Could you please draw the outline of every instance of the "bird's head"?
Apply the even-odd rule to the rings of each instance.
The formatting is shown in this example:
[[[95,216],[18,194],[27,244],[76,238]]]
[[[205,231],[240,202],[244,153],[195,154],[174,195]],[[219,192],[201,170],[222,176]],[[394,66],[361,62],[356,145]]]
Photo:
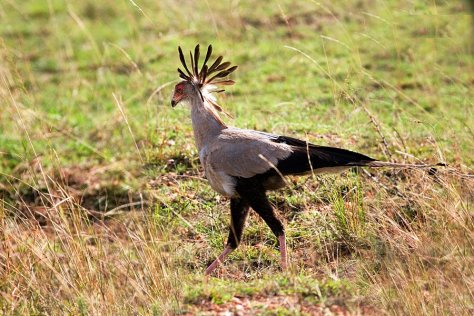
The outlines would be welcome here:
[[[216,87],[220,85],[233,85],[234,81],[224,78],[237,69],[237,66],[231,66],[231,62],[222,62],[223,56],[218,56],[211,66],[206,65],[212,54],[212,46],[209,44],[203,64],[199,68],[200,47],[198,43],[194,50],[194,55],[190,50],[190,67],[189,69],[180,46],[178,47],[179,57],[184,70],[178,69],[179,77],[183,80],[175,86],[171,102],[173,107],[182,101],[188,101],[193,98],[201,98],[202,102],[206,99],[217,111],[223,111],[215,102],[215,98],[211,97],[209,93],[225,91]]]
[[[191,83],[187,81],[181,81],[175,86],[171,102],[172,107],[174,107],[180,102],[189,100],[189,98],[199,93],[196,87]]]

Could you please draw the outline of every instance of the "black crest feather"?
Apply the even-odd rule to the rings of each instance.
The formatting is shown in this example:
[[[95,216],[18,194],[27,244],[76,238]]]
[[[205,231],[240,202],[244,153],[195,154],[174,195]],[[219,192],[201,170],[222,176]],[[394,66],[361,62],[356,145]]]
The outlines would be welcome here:
[[[179,56],[181,63],[188,74],[189,75],[187,81],[192,75],[187,66],[181,47],[178,47]],[[182,71],[178,70],[181,73],[179,74],[183,73]]]
[[[184,80],[199,84],[201,87],[207,84],[224,85],[229,85],[234,84],[234,80],[225,80],[213,81],[216,79],[221,78],[225,78],[237,69],[237,66],[231,66],[230,61],[222,62],[223,58],[222,56],[217,57],[210,67],[206,63],[211,59],[212,53],[212,44],[207,47],[206,56],[200,70],[199,68],[200,47],[198,43],[194,49],[194,54],[190,50],[189,55],[190,63],[191,67],[189,69],[181,47],[178,47],[179,59],[184,68],[185,72],[179,68],[178,69],[179,77]]]
[[[212,53],[212,47],[213,46],[209,45],[207,51],[205,59],[202,67],[201,70],[200,74],[202,74],[205,68],[206,68],[206,72],[208,68],[206,64],[210,57]]]
[[[198,64],[200,53],[200,47],[198,43],[195,48],[194,55],[194,74],[195,74],[199,75],[198,68]]]
[[[178,46],[179,59],[185,71],[179,68],[177,69],[180,78],[198,86],[200,95],[204,102],[204,97],[201,88],[208,84],[217,85],[233,85],[235,82],[229,79],[224,78],[236,70],[238,66],[231,66],[231,62],[223,62],[223,56],[218,56],[209,68],[208,63],[211,58],[213,50],[211,45],[209,45],[202,65],[199,71],[200,46],[199,44],[194,47],[194,55],[192,51],[189,52],[190,57],[190,67],[188,68],[182,49]],[[216,111],[224,113],[229,116],[216,102],[210,99],[206,99]],[[215,89],[208,92],[223,92],[223,89]]]
[[[210,67],[207,64],[212,55],[212,45],[208,46],[205,58],[200,70],[199,69],[200,46],[199,44],[194,47],[194,55],[192,51],[189,52],[190,58],[190,68],[188,68],[182,49],[178,46],[179,57],[182,65],[186,73],[178,67],[179,77],[183,79],[200,85],[201,87],[207,84],[224,85],[230,85],[235,83],[231,80],[224,80],[214,81],[215,79],[224,78],[237,69],[237,66],[231,66],[231,62],[223,62],[223,56],[217,57]]]

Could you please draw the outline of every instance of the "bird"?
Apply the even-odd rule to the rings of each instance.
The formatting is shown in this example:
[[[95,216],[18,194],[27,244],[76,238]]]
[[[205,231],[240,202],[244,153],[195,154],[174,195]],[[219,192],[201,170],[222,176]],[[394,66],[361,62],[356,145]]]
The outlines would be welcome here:
[[[293,137],[228,126],[221,120],[220,113],[226,113],[217,102],[214,93],[223,92],[222,86],[232,85],[236,82],[227,77],[239,67],[223,60],[223,56],[217,57],[212,64],[208,65],[213,50],[212,45],[208,46],[203,63],[199,67],[200,51],[199,43],[189,54],[189,68],[182,49],[177,47],[182,68],[177,69],[181,80],[175,85],[170,106],[175,107],[179,102],[188,103],[190,107],[192,126],[200,161],[209,184],[218,193],[230,199],[230,221],[228,237],[223,252],[205,269],[205,275],[210,275],[241,242],[245,223],[251,208],[255,211],[269,227],[277,239],[279,245],[281,270],[285,271],[288,267],[287,250],[284,225],[277,215],[267,196],[268,191],[280,189],[288,185],[284,177],[342,171],[354,167],[397,167],[408,168],[429,167],[429,165],[403,164],[380,161],[360,153],[344,149],[313,144]]]

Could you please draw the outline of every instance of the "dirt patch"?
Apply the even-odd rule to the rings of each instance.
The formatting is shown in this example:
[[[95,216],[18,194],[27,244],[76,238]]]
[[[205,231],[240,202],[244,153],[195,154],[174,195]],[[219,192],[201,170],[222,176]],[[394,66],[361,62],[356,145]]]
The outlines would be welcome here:
[[[15,217],[35,219],[39,225],[44,226],[50,222],[51,216],[59,212],[73,213],[78,211],[91,219],[101,219],[107,214],[116,213],[116,211],[125,211],[137,208],[141,208],[148,203],[146,194],[125,185],[132,181],[133,175],[112,167],[95,167],[77,166],[52,170],[44,172],[32,170],[36,167],[34,165],[30,168],[22,167],[18,168],[8,182],[2,184],[0,188],[0,198],[5,201],[7,210]]]
[[[335,304],[328,306],[321,304],[317,304],[311,303],[297,296],[278,295],[274,296],[240,297],[233,297],[227,302],[222,304],[218,304],[208,301],[202,301],[200,305],[194,305],[183,315],[194,315],[198,313],[201,315],[238,315],[243,316],[264,313],[270,315],[286,315],[295,314],[318,315],[381,315],[375,308],[369,306],[365,306],[350,308]]]

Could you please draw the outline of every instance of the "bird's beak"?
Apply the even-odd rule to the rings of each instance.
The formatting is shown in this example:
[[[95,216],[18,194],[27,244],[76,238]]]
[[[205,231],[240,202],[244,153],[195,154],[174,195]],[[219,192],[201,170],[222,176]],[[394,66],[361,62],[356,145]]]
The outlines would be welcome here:
[[[171,106],[174,107],[184,98],[180,95],[175,93],[172,98],[171,102]]]

